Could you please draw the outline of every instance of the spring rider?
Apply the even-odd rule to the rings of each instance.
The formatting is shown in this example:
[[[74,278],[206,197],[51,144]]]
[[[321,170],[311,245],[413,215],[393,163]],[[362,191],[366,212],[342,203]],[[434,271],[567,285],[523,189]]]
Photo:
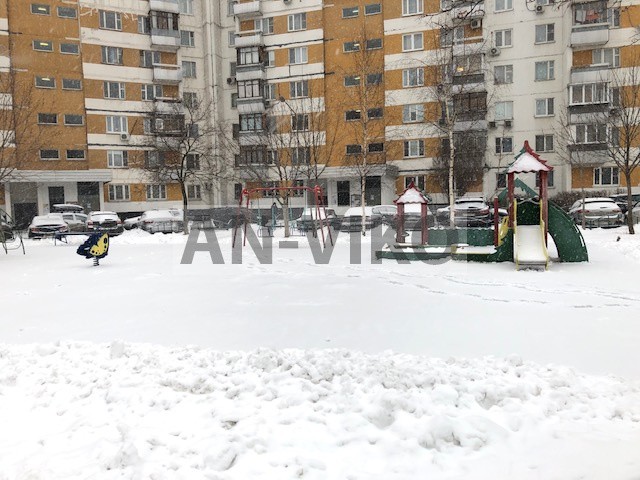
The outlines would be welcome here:
[[[99,260],[107,256],[109,247],[109,237],[107,233],[94,233],[81,245],[77,248],[77,254],[81,255],[88,259],[93,259],[93,266],[99,266]]]

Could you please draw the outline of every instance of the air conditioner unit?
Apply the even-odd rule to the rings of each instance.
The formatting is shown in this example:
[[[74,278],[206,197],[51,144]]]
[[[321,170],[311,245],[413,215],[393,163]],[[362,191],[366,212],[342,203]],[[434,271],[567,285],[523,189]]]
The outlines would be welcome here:
[[[498,56],[500,53],[500,49],[497,47],[493,47],[489,49],[489,54],[492,56]]]
[[[537,14],[543,13],[544,9],[544,6],[542,5],[536,5],[535,10]]]
[[[482,27],[482,20],[478,19],[475,19],[471,21],[470,25],[472,29],[478,29]]]
[[[234,77],[228,77],[227,80],[227,84],[231,85],[236,83],[236,78]]]
[[[507,127],[511,127],[512,125],[512,120],[505,120],[504,124],[506,128]]]
[[[121,133],[120,135],[120,139],[123,141],[129,141],[130,139],[130,134],[128,133]]]
[[[496,122],[494,121],[490,121],[488,122],[489,128],[496,128]]]

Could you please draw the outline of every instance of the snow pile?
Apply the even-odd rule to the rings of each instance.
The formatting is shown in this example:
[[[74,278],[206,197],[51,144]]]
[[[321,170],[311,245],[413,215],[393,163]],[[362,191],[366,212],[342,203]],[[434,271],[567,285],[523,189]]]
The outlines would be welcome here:
[[[591,229],[581,230],[587,244],[588,248],[595,246],[620,254],[627,259],[640,262],[640,224],[635,226],[636,235],[629,235],[627,225],[613,229]]]
[[[623,438],[629,449],[640,449],[640,384],[624,384],[614,378],[581,376],[570,369],[527,364],[518,357],[438,360],[388,353],[372,356],[342,350],[221,352],[207,349],[161,347],[114,342],[110,345],[75,343],[1,347],[0,356],[0,479],[31,478],[62,479],[86,478],[227,479],[270,478],[365,479],[458,478],[551,478],[550,473],[560,471],[595,479],[593,460],[604,461],[614,448],[624,457]],[[581,442],[596,436],[611,448],[598,453],[602,445],[583,452],[596,457],[545,466],[545,456],[559,448],[558,437],[564,452],[583,447]],[[640,471],[640,457],[629,455],[624,463],[606,471],[609,480]],[[500,462],[511,456],[513,477],[501,476]],[[546,445],[533,455],[525,450],[533,444]]]

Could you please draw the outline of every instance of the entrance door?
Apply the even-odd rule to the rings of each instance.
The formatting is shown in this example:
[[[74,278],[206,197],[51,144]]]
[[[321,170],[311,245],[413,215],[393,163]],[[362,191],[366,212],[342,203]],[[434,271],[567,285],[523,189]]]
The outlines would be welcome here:
[[[78,182],[78,202],[85,208],[85,212],[95,211],[99,211],[100,209],[99,182]]]
[[[350,181],[337,181],[337,206],[350,206]]]
[[[381,205],[381,177],[377,176],[375,177],[367,177],[365,180],[365,186],[366,204],[370,206],[377,205]]]
[[[49,208],[51,212],[54,204],[65,204],[64,187],[58,186],[54,186],[52,187],[48,187],[49,199]]]

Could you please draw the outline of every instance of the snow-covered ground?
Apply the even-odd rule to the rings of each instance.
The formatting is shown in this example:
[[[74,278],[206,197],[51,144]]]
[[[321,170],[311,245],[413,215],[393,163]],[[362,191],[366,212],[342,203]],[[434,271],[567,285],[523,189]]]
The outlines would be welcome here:
[[[97,267],[74,253],[77,246],[28,241],[26,257],[14,252],[0,258],[0,393],[0,479],[130,478],[135,479],[418,479],[640,479],[640,305],[640,240],[619,229],[585,231],[591,261],[587,264],[552,264],[548,272],[516,271],[514,264],[420,263],[401,265],[389,260],[371,265],[367,238],[363,241],[362,264],[352,264],[347,235],[341,236],[328,265],[316,264],[308,246],[298,237],[299,249],[275,249],[272,264],[260,264],[246,248],[242,264],[231,264],[230,233],[217,232],[226,264],[212,264],[208,253],[196,253],[193,264],[180,264],[186,237],[179,235],[150,235],[135,230],[113,240],[109,256]]]

